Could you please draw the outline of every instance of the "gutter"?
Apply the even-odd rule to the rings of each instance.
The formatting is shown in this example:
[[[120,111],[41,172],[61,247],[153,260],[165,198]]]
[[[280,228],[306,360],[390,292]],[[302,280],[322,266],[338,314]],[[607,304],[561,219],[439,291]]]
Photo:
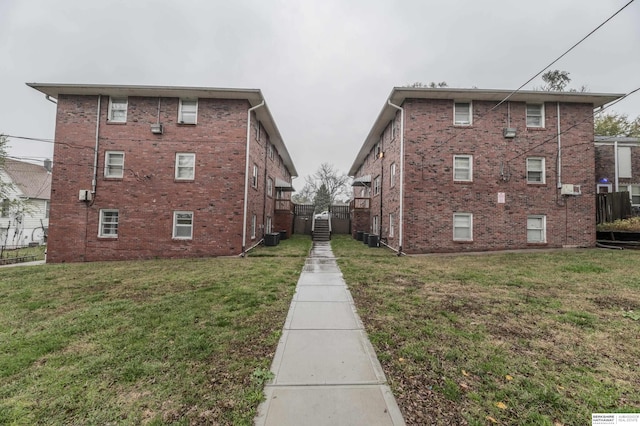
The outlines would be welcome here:
[[[247,127],[246,146],[245,169],[245,180],[244,197],[243,218],[242,241],[242,251],[241,256],[244,257],[246,253],[246,243],[247,221],[248,201],[249,179],[249,171],[250,149],[251,112],[265,105],[265,101],[263,99],[261,103],[248,109],[247,116]]]
[[[399,212],[399,240],[398,255],[402,255],[403,237],[403,225],[404,203],[404,110],[403,108],[392,103],[391,100],[388,100],[388,105],[395,108],[401,112],[400,133],[400,179]]]

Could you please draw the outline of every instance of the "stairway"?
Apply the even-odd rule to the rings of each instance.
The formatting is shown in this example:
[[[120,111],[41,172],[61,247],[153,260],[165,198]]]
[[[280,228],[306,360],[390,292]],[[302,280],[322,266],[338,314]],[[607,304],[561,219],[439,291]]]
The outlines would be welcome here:
[[[316,242],[330,241],[331,235],[329,228],[329,219],[316,219],[315,222],[313,234],[313,241]]]

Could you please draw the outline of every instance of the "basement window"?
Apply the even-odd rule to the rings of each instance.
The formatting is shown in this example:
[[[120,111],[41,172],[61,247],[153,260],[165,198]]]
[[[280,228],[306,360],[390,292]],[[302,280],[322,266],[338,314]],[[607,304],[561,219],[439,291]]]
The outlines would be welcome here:
[[[472,235],[473,215],[470,213],[454,213],[453,218],[453,241],[472,241]]]
[[[527,243],[546,243],[546,216],[542,215],[531,215],[527,217]]]
[[[179,211],[175,211],[173,219],[173,239],[192,239],[193,231],[193,212]]]
[[[100,209],[99,225],[99,229],[98,236],[105,238],[118,238],[119,212],[117,209]]]

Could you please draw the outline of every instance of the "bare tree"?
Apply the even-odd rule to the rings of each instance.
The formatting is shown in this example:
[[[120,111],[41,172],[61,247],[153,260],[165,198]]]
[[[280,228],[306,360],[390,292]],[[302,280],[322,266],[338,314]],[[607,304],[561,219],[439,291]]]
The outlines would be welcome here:
[[[351,193],[351,189],[349,185],[349,178],[346,174],[342,174],[332,165],[328,163],[322,163],[316,173],[305,178],[305,185],[301,191],[292,197],[295,203],[315,203],[319,191],[323,187],[322,192],[327,194],[329,204],[333,204],[337,201],[347,201],[350,197]],[[323,200],[322,204],[326,204],[325,200],[326,196],[319,197]]]

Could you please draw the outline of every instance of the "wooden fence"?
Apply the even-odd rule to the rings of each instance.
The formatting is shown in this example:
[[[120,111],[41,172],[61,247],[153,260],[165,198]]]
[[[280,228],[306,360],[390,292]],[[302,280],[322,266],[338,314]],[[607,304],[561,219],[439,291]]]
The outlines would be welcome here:
[[[631,203],[628,192],[614,192],[612,193],[605,193],[597,194],[596,199],[596,223],[598,224],[612,222],[619,219],[624,219],[632,216],[632,212]]]

